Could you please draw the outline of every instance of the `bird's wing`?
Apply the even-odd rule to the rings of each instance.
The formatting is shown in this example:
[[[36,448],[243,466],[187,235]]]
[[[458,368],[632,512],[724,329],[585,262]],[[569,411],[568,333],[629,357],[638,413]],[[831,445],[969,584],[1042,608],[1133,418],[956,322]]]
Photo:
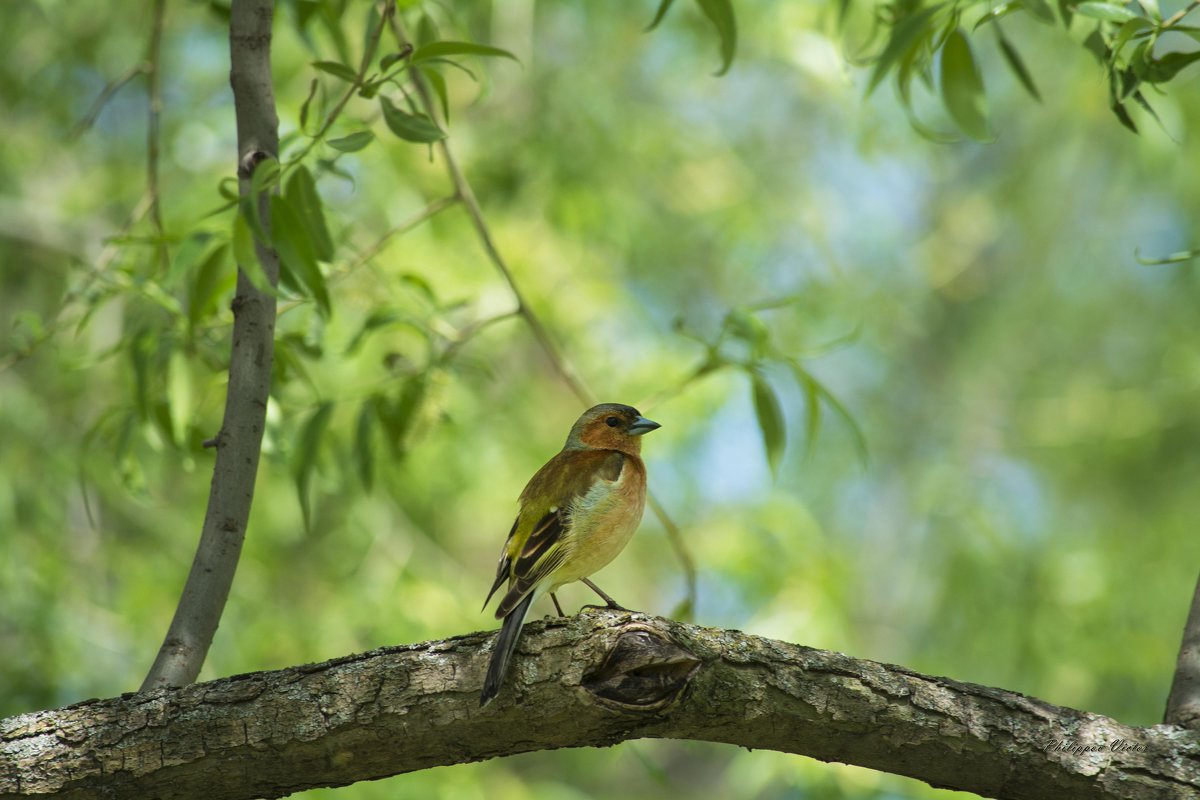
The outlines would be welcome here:
[[[620,476],[626,458],[621,452],[602,450],[562,451],[543,467],[530,481],[521,495],[521,508],[501,555],[496,578],[488,598],[507,580],[510,586],[497,608],[496,617],[501,618],[510,613],[539,582],[559,567],[569,555],[569,537],[564,536],[570,529],[570,510],[575,500],[585,495],[599,481],[616,481]]]

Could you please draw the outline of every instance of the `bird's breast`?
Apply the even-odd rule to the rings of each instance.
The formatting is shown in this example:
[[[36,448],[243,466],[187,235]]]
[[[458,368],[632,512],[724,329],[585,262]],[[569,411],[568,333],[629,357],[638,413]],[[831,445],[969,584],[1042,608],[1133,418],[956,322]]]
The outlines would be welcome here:
[[[627,464],[617,481],[600,481],[571,505],[569,543],[571,555],[555,574],[553,581],[556,587],[588,576],[610,563],[625,547],[640,523],[645,506],[645,485],[644,474],[632,464]]]

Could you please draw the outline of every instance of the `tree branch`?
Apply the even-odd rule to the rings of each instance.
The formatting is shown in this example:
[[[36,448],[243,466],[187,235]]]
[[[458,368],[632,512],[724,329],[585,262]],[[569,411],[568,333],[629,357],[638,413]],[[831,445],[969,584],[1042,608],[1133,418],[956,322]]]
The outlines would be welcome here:
[[[181,686],[195,681],[215,633],[239,559],[251,505],[261,447],[273,360],[276,302],[274,294],[258,290],[241,268],[232,307],[234,315],[230,369],[224,420],[218,439],[213,478],[200,541],[179,605],[155,661],[142,686],[142,690],[166,686]],[[240,195],[249,197],[254,167],[268,158],[278,159],[278,125],[273,94],[270,59],[273,0],[233,0],[230,25],[231,79],[237,121]],[[279,261],[274,250],[256,241],[258,259],[272,287],[277,284]],[[264,191],[257,199],[260,220],[267,235],[270,231],[269,195]]]
[[[336,786],[434,767],[559,747],[607,746],[637,738],[691,739],[793,753],[906,775],[940,786],[1013,800],[1190,799],[1200,795],[1200,733],[1166,725],[1141,729],[1011,692],[924,675],[910,670],[725,630],[703,628],[639,614],[603,610],[526,625],[508,684],[492,707],[479,710],[477,700],[493,633],[478,633],[435,642],[387,648],[316,664],[87,703],[0,720],[0,799],[57,791],[64,798],[141,797],[229,800],[279,797],[315,786]]]
[[[161,275],[165,276],[169,263],[165,229],[162,218],[159,173],[160,146],[161,142],[160,121],[162,109],[161,80],[161,44],[165,13],[165,0],[154,0],[152,29],[146,64],[147,68],[148,121],[147,126],[147,192],[151,199],[149,214],[157,240],[155,246]]]
[[[1198,580],[1185,628],[1164,718],[1164,722],[1200,729],[1200,580]]]

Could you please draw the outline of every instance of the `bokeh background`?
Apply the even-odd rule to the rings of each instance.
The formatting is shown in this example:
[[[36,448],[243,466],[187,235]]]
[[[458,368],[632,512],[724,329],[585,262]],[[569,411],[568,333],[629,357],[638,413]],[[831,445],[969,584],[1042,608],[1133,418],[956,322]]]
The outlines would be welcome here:
[[[1111,116],[1101,72],[1068,32],[1014,17],[1005,32],[1020,45],[1045,102],[1033,102],[979,38],[995,141],[936,143],[916,135],[888,84],[865,99],[866,71],[854,63],[866,23],[838,31],[834,4],[738,2],[739,52],[722,78],[715,34],[692,4],[680,4],[654,33],[643,32],[657,5],[510,0],[429,5],[443,35],[507,47],[520,61],[469,62],[480,82],[450,69],[450,138],[517,280],[578,375],[602,399],[632,403],[664,426],[644,441],[652,488],[678,524],[699,571],[693,620],[1018,691],[1141,726],[1159,722],[1200,557],[1196,488],[1200,480],[1200,293],[1194,264],[1146,266],[1136,259],[1192,247],[1200,205],[1195,74],[1183,74],[1134,137]],[[113,96],[86,130],[80,124],[105,86],[145,58],[151,3],[10,1],[0,31],[0,331],[0,716],[136,690],[165,632],[196,547],[212,458],[198,443],[220,427],[233,266],[216,256],[217,299],[189,317],[189,282],[231,230],[218,183],[232,176],[236,148],[221,5],[169,2],[163,39],[162,198],[170,269],[160,270],[150,224],[125,225],[146,189],[146,86],[136,77]],[[338,256],[329,267],[334,314],[324,321],[307,301],[284,299],[276,387],[246,550],[202,679],[279,667],[495,626],[479,609],[524,481],[556,450],[580,408],[519,318],[489,320],[514,309],[512,293],[486,259],[462,207],[451,207],[348,270],[383,232],[451,191],[440,154],[389,136],[372,102],[352,101],[336,133],[372,127],[379,141],[316,171]],[[423,772],[304,797],[594,797],[950,798],[916,781],[797,757],[701,743],[640,741],[605,750],[558,751]],[[796,360],[846,407],[867,442],[863,458],[853,428],[824,403],[813,441],[805,388],[782,360],[762,366],[786,419],[788,444],[776,474],[769,468],[747,371],[729,366],[689,380],[727,320],[750,318],[773,352]],[[627,552],[596,579],[625,605],[668,615],[686,598],[684,574],[661,524],[650,514]],[[298,24],[314,3],[281,2],[274,57],[282,132],[295,131],[316,60],[337,54],[328,29]],[[376,397],[414,400],[400,435],[369,427],[370,459],[356,433],[362,407]],[[332,413],[318,449],[300,454],[303,424],[327,402]],[[358,53],[368,6],[349,1],[339,24]],[[309,457],[310,524],[296,499],[297,462]],[[402,319],[351,342],[380,308]],[[917,99],[929,126],[952,132],[936,103]],[[590,603],[586,588],[563,589],[565,604]],[[727,336],[722,357],[745,357]]]

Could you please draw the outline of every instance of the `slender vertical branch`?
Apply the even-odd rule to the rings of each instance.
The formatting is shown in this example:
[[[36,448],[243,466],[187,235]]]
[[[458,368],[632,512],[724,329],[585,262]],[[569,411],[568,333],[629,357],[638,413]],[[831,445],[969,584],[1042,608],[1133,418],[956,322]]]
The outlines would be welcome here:
[[[169,260],[161,209],[159,185],[159,166],[161,135],[160,122],[162,108],[161,83],[161,45],[165,13],[165,0],[154,0],[152,29],[146,65],[148,101],[147,162],[147,190],[151,200],[150,217],[157,238],[156,251],[160,268],[164,273],[169,265]]]
[[[1200,578],[1198,580],[1185,628],[1163,722],[1200,729]]]
[[[459,166],[446,138],[442,138],[438,143],[457,196],[461,199],[488,258],[507,283],[517,302],[517,313],[529,328],[556,374],[584,405],[593,405],[596,398],[559,350],[547,328],[529,304],[506,261],[495,244],[485,217],[469,182]],[[651,491],[649,498],[651,508],[663,526],[685,574],[686,594],[683,607],[694,609],[696,596],[696,575],[695,566],[679,529],[655,495]],[[424,109],[432,117],[436,117],[436,107],[428,87],[419,71],[411,68],[410,74],[413,85]],[[391,17],[393,33],[402,49],[412,44],[397,14]]]
[[[241,551],[253,495],[263,433],[273,360],[276,302],[274,294],[257,290],[241,269],[232,306],[234,317],[228,389],[223,426],[218,436],[214,472],[200,542],[174,618],[142,689],[185,685],[195,680],[203,663],[222,614]],[[265,160],[278,158],[278,124],[273,93],[270,59],[273,0],[233,0],[230,24],[231,82],[234,98],[238,140],[239,187],[242,197],[250,197],[253,169]],[[277,252],[262,242],[256,242],[257,257],[272,287],[277,283],[279,264]],[[270,240],[269,198],[264,191],[257,199],[260,221]]]

